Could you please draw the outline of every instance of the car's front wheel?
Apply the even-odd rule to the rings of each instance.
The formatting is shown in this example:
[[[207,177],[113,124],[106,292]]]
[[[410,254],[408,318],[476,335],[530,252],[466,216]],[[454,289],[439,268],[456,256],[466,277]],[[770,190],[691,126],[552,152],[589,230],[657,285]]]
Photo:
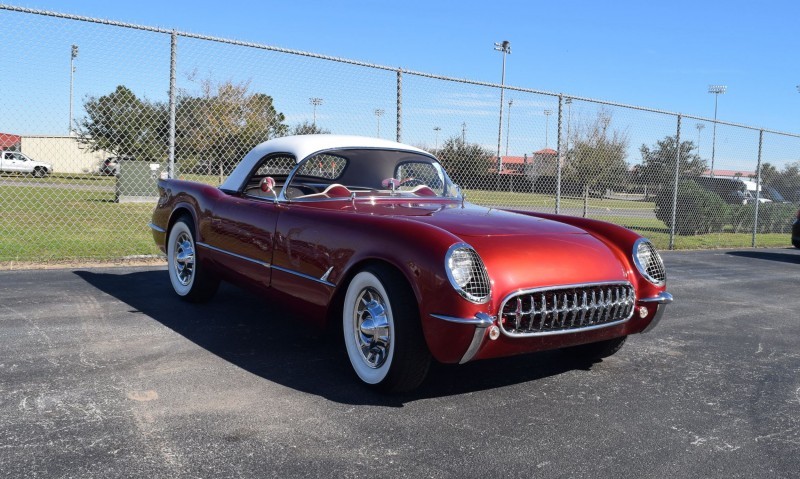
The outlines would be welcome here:
[[[582,360],[589,360],[594,361],[609,357],[613,355],[619,351],[625,343],[627,336],[623,336],[618,338],[571,347],[565,350],[572,356]]]
[[[198,260],[196,248],[194,223],[190,217],[182,216],[174,224],[169,233],[167,248],[167,255],[169,276],[174,290],[182,299],[191,302],[204,302],[210,300],[218,290],[219,280],[216,276],[204,271],[201,264]]]
[[[366,384],[388,392],[403,392],[412,390],[421,384],[427,374],[432,358],[423,337],[416,299],[402,275],[389,267],[372,265],[366,268],[355,275],[348,286],[343,309],[343,328],[345,345],[350,362],[357,376]]]
[[[36,167],[33,172],[33,176],[37,178],[42,178],[46,176],[48,171],[44,168],[40,167]]]

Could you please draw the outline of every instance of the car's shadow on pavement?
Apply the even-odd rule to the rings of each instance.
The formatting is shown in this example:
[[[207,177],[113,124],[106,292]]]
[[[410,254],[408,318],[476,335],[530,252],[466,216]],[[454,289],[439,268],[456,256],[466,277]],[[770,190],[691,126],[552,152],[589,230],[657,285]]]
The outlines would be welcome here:
[[[557,351],[457,365],[434,364],[425,382],[414,392],[402,395],[385,395],[363,386],[352,371],[340,340],[330,335],[313,336],[301,323],[253,295],[224,282],[212,301],[204,304],[191,304],[180,300],[174,295],[166,272],[161,270],[122,274],[75,271],[77,275],[93,286],[129,305],[136,312],[141,312],[210,352],[249,372],[279,384],[342,403],[402,407],[404,403],[421,399],[468,393],[532,381],[578,369],[591,369],[591,363],[577,361]]]
[[[800,250],[792,249],[787,249],[786,253],[769,252],[753,250],[745,251],[731,251],[726,253],[727,255],[749,258],[796,264],[800,264]]]

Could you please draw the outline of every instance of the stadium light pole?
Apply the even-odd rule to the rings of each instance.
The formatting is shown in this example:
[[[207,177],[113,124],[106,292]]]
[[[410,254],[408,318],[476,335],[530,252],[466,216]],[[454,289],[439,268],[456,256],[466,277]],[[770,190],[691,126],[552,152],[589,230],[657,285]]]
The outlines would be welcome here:
[[[545,149],[549,148],[548,147],[549,135],[549,117],[553,112],[552,110],[546,109],[543,112],[546,118],[546,134]]]
[[[717,125],[717,112],[718,100],[719,94],[723,94],[727,91],[727,86],[723,85],[709,85],[708,92],[715,95],[714,123],[712,137],[712,156],[711,161],[710,176],[714,178],[715,150],[716,127]]]
[[[506,56],[511,53],[510,41],[505,40],[502,42],[498,42],[494,43],[494,50],[498,51],[502,53],[502,64],[501,87],[500,103],[499,122],[497,149],[497,160],[498,170],[497,168],[498,176],[502,169],[501,149],[502,129],[502,121],[504,105],[504,84],[505,76]]]
[[[433,129],[435,132],[435,151],[439,152],[438,151],[438,147],[439,133],[441,131],[441,127],[437,126],[436,125]]]
[[[698,156],[701,157],[700,150],[701,131],[705,128],[705,125],[701,123],[696,123],[696,127],[698,131],[698,140],[697,144]]]
[[[380,120],[381,116],[386,112],[384,110],[379,108],[374,110],[374,113],[377,119],[377,137],[380,138]]]
[[[318,106],[322,105],[324,99],[316,97],[313,97],[309,99],[310,103],[313,107],[313,126],[316,127],[316,110]]]
[[[513,104],[513,99],[509,99],[508,104],[507,126],[507,130],[506,134],[507,138],[505,153],[506,158],[507,157],[509,153],[509,149],[510,127],[510,118],[511,108]]]
[[[75,69],[74,62],[78,54],[78,45],[73,44],[71,47],[70,74],[70,81],[69,104],[69,124],[68,133],[72,135],[73,129],[73,99],[74,77]]]

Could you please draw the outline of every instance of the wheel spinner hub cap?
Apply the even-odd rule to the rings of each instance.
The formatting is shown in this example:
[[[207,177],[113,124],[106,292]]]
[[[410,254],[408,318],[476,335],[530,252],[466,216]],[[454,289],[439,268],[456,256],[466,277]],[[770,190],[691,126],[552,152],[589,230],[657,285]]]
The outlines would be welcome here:
[[[183,232],[178,238],[176,242],[174,264],[177,277],[180,283],[185,286],[191,282],[194,269],[195,259],[195,254],[193,245],[190,237]]]
[[[370,368],[380,368],[386,361],[389,354],[391,342],[391,328],[386,313],[386,306],[385,301],[377,291],[371,288],[365,288],[357,297],[357,307],[354,314],[354,319],[356,342],[362,354],[362,358]]]

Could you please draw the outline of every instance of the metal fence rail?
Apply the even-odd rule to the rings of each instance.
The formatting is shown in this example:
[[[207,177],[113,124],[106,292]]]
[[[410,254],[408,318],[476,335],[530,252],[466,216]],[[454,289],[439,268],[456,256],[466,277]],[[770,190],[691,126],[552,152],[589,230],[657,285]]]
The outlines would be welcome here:
[[[317,132],[385,137],[419,146],[437,155],[471,200],[484,205],[584,216],[618,223],[642,233],[664,249],[789,244],[788,234],[800,195],[800,135],[666,111],[527,88],[455,78],[249,42],[0,4],[5,62],[0,62],[0,225],[0,261],[120,257],[156,254],[147,228],[157,176],[163,174],[217,185],[253,145],[277,136]]]

